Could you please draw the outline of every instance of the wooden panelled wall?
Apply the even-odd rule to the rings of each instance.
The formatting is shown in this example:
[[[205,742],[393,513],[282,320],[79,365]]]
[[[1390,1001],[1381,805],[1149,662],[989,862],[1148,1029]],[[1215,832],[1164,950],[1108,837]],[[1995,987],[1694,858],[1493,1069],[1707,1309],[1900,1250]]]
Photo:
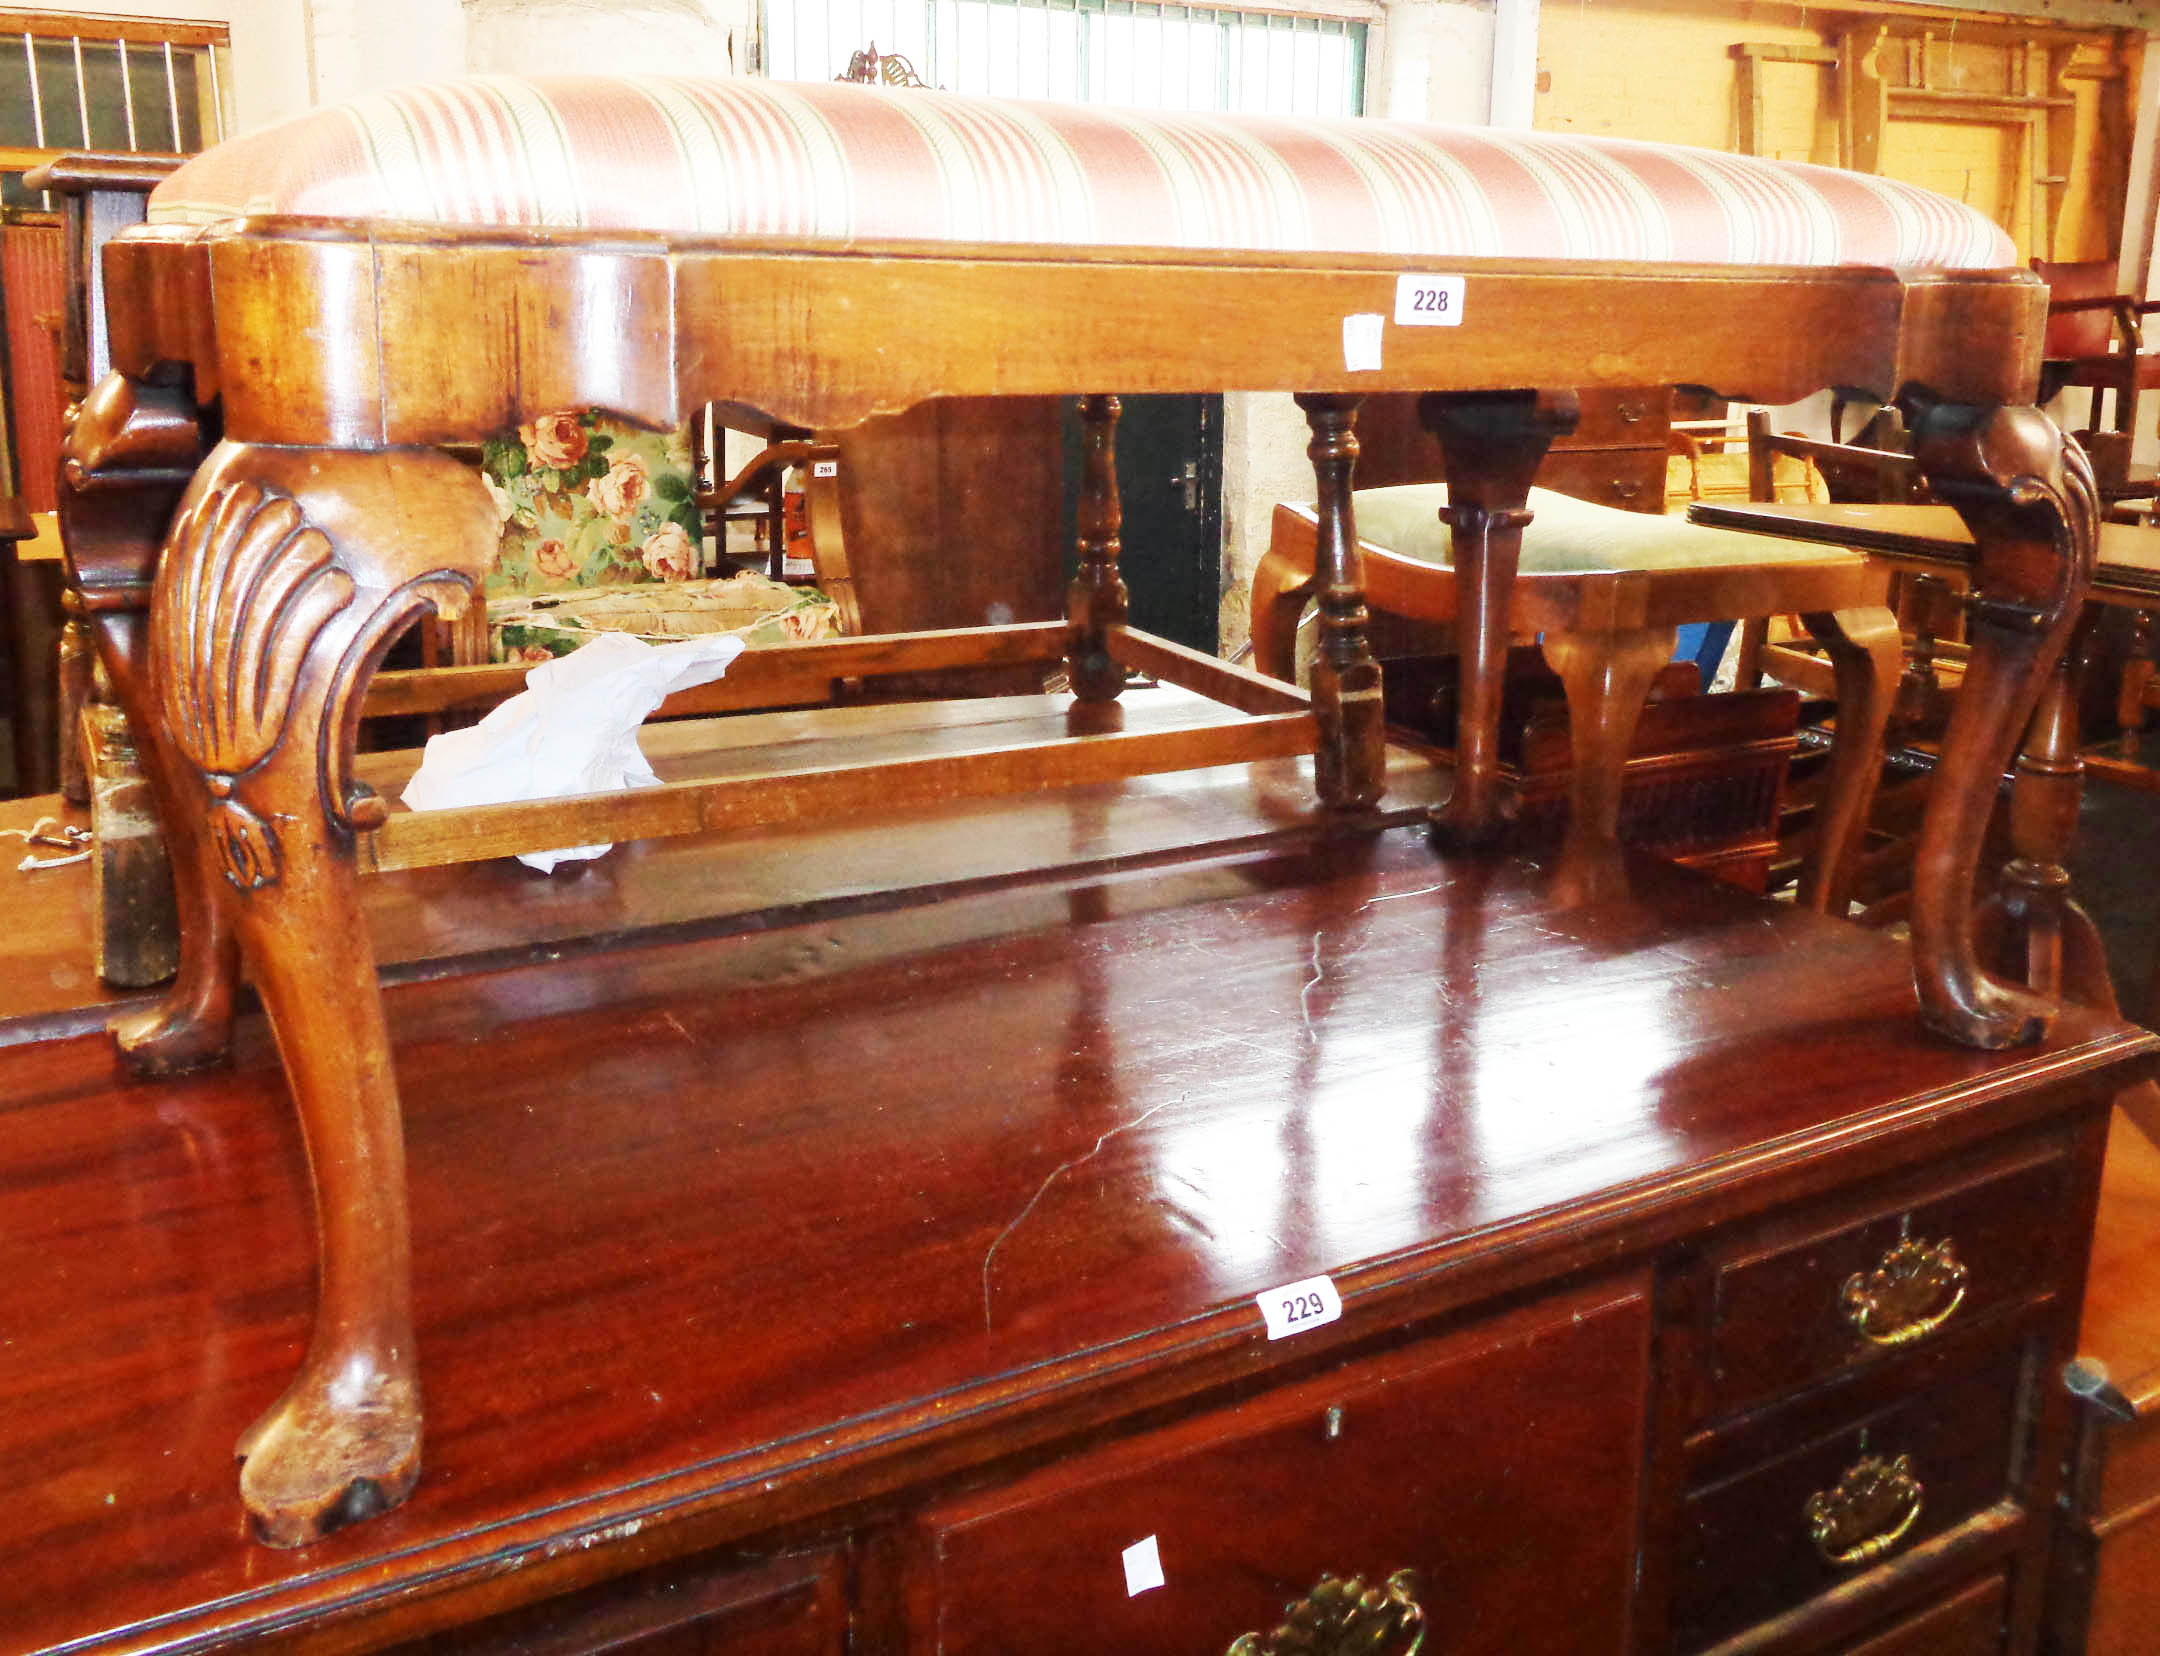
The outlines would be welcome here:
[[[41,217],[0,227],[0,317],[4,317],[9,365],[9,433],[19,473],[19,494],[33,513],[53,510],[64,399],[59,370],[58,326],[65,306],[66,276],[63,233],[56,220]]]
[[[2009,229],[2025,258],[2086,259],[2110,257],[2118,248],[2142,38],[2134,34],[1816,6],[1726,5],[1697,0],[1600,0],[1599,5],[1546,7],[1540,16],[1538,127],[1660,140],[1877,171],[1928,186],[1986,211]]]

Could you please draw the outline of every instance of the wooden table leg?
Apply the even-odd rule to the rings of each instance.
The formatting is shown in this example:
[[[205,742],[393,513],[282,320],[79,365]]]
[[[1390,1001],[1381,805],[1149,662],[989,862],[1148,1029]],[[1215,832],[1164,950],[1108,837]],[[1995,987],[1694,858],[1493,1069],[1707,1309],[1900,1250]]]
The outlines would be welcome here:
[[[495,540],[495,514],[477,474],[434,450],[351,454],[224,444],[201,467],[175,520],[159,571],[152,620],[157,705],[192,781],[188,805],[201,817],[293,1090],[312,1172],[321,1258],[317,1320],[302,1368],[282,1397],[240,1441],[242,1495],[259,1536],[275,1545],[299,1545],[402,1500],[418,1473],[421,1423],[410,1307],[409,1231],[399,1108],[372,951],[355,892],[354,832],[380,823],[387,807],[351,781],[355,729],[364,686],[395,636],[424,615],[462,611]]]
[[[165,530],[202,453],[202,436],[193,398],[180,388],[148,384],[109,375],[76,409],[64,444],[59,509],[66,572],[76,606],[85,617],[114,695],[132,731],[169,855],[179,936],[179,963],[170,988],[152,1008],[123,1016],[113,1025],[124,1062],[139,1074],[174,1074],[222,1061],[228,1050],[239,957],[228,904],[210,872],[200,810],[192,804],[183,764],[157,713],[149,676],[148,606]]]
[[[2091,581],[2097,546],[2098,502],[2088,462],[2043,413],[2032,407],[1979,408],[1927,403],[1912,418],[1917,458],[1933,492],[1958,510],[1976,542],[1969,657],[1943,748],[1915,862],[1911,918],[1915,973],[1923,1017],[1930,1027],[1962,1044],[1993,1049],[2039,1038],[2054,1011],[2054,999],[1981,970],[1973,893],[1990,801],[2051,671],[2065,649]]]
[[[1881,771],[1884,737],[1904,669],[1901,633],[1895,614],[1883,607],[1804,614],[1803,624],[1831,661],[1835,675],[1836,718],[1830,777],[1819,812],[1816,855],[1801,877],[1795,899],[1805,908],[1842,917],[1848,912],[1869,812]]]
[[[1542,653],[1562,681],[1567,703],[1571,754],[1570,806],[1560,862],[1559,899],[1569,906],[1621,888],[1625,879],[1618,835],[1625,765],[1639,716],[1656,675],[1673,658],[1678,630],[1665,627],[1607,632],[1588,630],[1544,635]]]
[[[1126,621],[1130,597],[1119,572],[1121,515],[1115,460],[1115,432],[1122,405],[1115,395],[1089,395],[1080,400],[1082,476],[1076,511],[1077,570],[1068,591],[1068,666],[1074,695],[1081,701],[1115,700],[1123,688],[1124,670],[1109,652],[1108,630]]]
[[[1295,400],[1305,412],[1312,435],[1307,451],[1315,470],[1317,510],[1314,586],[1317,599],[1319,635],[1311,681],[1314,712],[1320,731],[1314,760],[1321,803],[1336,809],[1360,809],[1377,802],[1383,787],[1385,730],[1380,668],[1372,653],[1352,499],[1356,443],[1353,424],[1361,397],[1344,394],[1299,394]]]
[[[1523,392],[1430,394],[1419,401],[1420,419],[1440,442],[1451,501],[1445,513],[1451,528],[1459,597],[1457,629],[1460,681],[1455,791],[1432,819],[1435,838],[1445,847],[1458,849],[1492,842],[1505,823],[1497,747],[1500,707],[1510,635],[1508,603],[1519,561],[1522,532],[1531,518],[1524,506],[1532,479],[1553,439],[1572,431],[1579,415],[1575,394]]]

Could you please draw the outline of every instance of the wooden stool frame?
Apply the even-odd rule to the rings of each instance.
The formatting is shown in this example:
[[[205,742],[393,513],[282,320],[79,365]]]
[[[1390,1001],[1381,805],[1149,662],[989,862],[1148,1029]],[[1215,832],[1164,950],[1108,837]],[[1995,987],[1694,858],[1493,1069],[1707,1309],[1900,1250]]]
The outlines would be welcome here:
[[[1800,879],[1798,901],[1812,911],[1844,914],[1881,760],[1882,735],[1904,659],[1896,619],[1885,605],[1890,572],[1851,553],[1833,552],[1818,559],[1664,569],[1518,574],[1507,620],[1517,643],[1540,642],[1566,696],[1572,753],[1568,821],[1562,855],[1563,879],[1584,896],[1624,878],[1619,844],[1622,780],[1633,732],[1655,676],[1672,658],[1679,626],[1798,611],[1834,665],[1838,714],[1822,827]],[[1301,506],[1277,506],[1270,543],[1253,579],[1253,664],[1284,682],[1294,677],[1295,629],[1316,583],[1316,512]],[[1373,609],[1454,633],[1461,617],[1458,571],[1367,543],[1360,548],[1366,598]]]
[[[940,243],[818,245],[257,218],[198,232],[151,226],[119,237],[105,253],[113,375],[86,400],[68,439],[64,510],[72,575],[111,679],[140,732],[177,863],[183,966],[164,1002],[116,1031],[129,1063],[150,1073],[208,1064],[225,1052],[243,947],[289,1073],[314,1172],[322,1265],[315,1333],[298,1377],[241,1443],[243,1499],[264,1538],[293,1545],[402,1499],[418,1473],[420,1437],[401,1128],[375,972],[353,885],[362,867],[773,820],[854,802],[1026,787],[1312,747],[1325,804],[1355,811],[1379,796],[1383,729],[1350,502],[1357,398],[1372,389],[1437,393],[1453,486],[1465,622],[1463,764],[1437,827],[1451,846],[1486,843],[1501,828],[1492,742],[1526,490],[1554,423],[1537,387],[1681,383],[1778,403],[1833,385],[1905,401],[1931,484],[1973,524],[1984,603],[1914,905],[1916,977],[1926,1019],[1955,1040],[1995,1047],[2035,1036],[2050,1003],[1982,973],[1973,955],[1971,895],[1986,795],[2069,631],[2090,573],[2095,517],[2089,473],[2032,404],[2047,296],[2031,275],[1464,260],[1460,325],[1387,329],[1384,369],[1346,365],[1344,318],[1392,312],[1402,258]],[[1299,392],[1315,434],[1321,648],[1310,698],[1126,630],[1107,396],[1091,398],[1078,574],[1059,641],[1084,705],[1115,698],[1127,665],[1168,673],[1254,714],[1217,741],[1111,748],[1087,738],[1023,755],[761,780],[714,804],[709,785],[405,822],[354,783],[353,736],[373,668],[402,627],[469,602],[495,540],[496,512],[477,474],[443,453],[558,408],[595,407],[661,428],[724,400],[824,433],[940,397],[1094,392]],[[1043,651],[1041,631],[998,629],[949,641],[842,641],[906,671],[951,654]],[[757,670],[780,678],[854,669],[783,651]]]

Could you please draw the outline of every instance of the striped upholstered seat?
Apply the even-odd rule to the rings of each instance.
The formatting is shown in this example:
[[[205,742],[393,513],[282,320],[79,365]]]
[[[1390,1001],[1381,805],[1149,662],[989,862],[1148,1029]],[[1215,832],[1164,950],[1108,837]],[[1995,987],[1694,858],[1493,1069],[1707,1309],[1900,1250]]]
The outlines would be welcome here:
[[[152,197],[152,221],[203,224],[254,215],[785,238],[793,243],[979,242],[1730,264],[1994,269],[2017,263],[2012,242],[1987,218],[1946,198],[1888,179],[1644,142],[1364,120],[1178,114],[996,100],[935,92],[738,78],[492,77],[412,87],[364,97],[222,145],[179,169]]]

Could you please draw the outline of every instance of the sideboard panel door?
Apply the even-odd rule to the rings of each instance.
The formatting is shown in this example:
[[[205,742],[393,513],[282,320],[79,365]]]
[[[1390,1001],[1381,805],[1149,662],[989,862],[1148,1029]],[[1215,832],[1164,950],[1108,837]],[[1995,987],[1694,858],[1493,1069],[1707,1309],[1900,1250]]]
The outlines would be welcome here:
[[[1435,1651],[1583,1656],[1622,1648],[1632,1566],[1649,1330],[1647,1285],[1635,1278],[1568,1292],[1041,1470],[995,1491],[944,1503],[918,1520],[913,1648],[948,1655],[1020,1651],[1218,1656],[1241,1632],[1270,1630],[1326,1575],[1378,1584],[1412,1569]],[[1148,1586],[1148,1557],[1159,1561],[1162,1585]]]

